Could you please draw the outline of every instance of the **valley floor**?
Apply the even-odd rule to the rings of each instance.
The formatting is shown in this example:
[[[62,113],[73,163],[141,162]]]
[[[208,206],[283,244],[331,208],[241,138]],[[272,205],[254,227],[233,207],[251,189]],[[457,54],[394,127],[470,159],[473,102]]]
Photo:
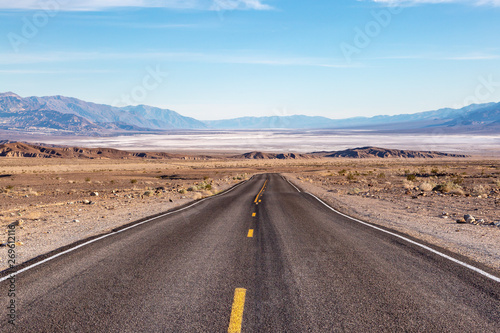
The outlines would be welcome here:
[[[342,212],[361,219],[394,229],[478,261],[500,272],[500,161],[477,158],[423,160],[383,159],[235,160],[189,161],[177,160],[97,160],[6,158],[0,160],[0,175],[11,175],[0,178],[0,220],[5,231],[0,239],[4,245],[7,240],[7,225],[16,224],[17,260],[22,262],[84,238],[99,234],[128,223],[219,192],[255,174],[266,172],[280,172],[306,191],[317,195]],[[477,222],[460,224],[455,222],[466,214],[473,215]],[[0,250],[0,268],[7,268],[7,250]]]

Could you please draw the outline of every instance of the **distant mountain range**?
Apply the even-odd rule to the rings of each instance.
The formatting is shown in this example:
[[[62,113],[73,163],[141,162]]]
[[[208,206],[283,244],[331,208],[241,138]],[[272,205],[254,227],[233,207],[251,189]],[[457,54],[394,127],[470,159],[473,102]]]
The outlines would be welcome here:
[[[23,98],[11,92],[0,94],[0,129],[51,133],[91,135],[111,134],[115,132],[138,132],[179,129],[203,129],[207,127],[204,123],[192,118],[185,117],[171,110],[142,105],[122,107],[120,108],[107,105],[86,102],[78,99],[61,96],[37,97],[31,97]]]
[[[495,133],[500,133],[500,103],[475,104],[459,109],[443,109],[412,114],[404,114],[392,116],[358,117],[337,120],[323,117],[300,116],[248,117],[224,120],[202,121],[183,116],[174,111],[144,105],[120,107],[92,103],[64,96],[30,97],[23,98],[13,93],[0,93],[0,130],[20,131],[34,133],[66,135],[107,135],[160,132],[171,130],[204,130],[208,129],[241,130],[274,129],[358,129],[376,131],[408,132],[415,131],[420,132],[425,131]]]

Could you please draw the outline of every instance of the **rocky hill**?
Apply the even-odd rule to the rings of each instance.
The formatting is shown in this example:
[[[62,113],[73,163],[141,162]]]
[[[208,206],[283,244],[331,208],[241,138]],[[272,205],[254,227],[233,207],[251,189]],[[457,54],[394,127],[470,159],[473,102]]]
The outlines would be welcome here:
[[[310,158],[313,156],[305,154],[287,153],[267,153],[255,151],[253,152],[249,152],[244,154],[238,155],[233,156],[232,158],[243,159],[297,159]]]
[[[71,158],[94,159],[207,159],[207,156],[190,156],[160,152],[131,152],[108,148],[91,148],[69,147],[56,147],[17,142],[8,142],[0,145],[0,157],[18,157],[41,158]]]
[[[373,147],[362,147],[360,148],[356,148],[339,151],[314,153],[312,154],[323,156],[321,157],[336,158],[344,157],[342,158],[431,158],[454,157],[468,157],[467,155],[453,154],[430,151],[420,151],[402,150]]]

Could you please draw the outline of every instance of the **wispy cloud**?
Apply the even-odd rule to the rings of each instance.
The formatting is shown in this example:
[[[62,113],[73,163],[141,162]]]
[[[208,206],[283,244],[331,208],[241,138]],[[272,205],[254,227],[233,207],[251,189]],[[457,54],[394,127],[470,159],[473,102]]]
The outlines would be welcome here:
[[[500,0],[368,0],[377,3],[386,4],[392,6],[399,6],[425,4],[436,4],[457,3],[468,4],[480,6],[483,5],[500,6]]]
[[[248,51],[244,52],[236,52],[232,54],[222,53],[180,52],[154,52],[132,53],[112,53],[90,52],[59,52],[28,54],[19,54],[14,57],[10,54],[0,53],[0,64],[5,65],[18,65],[52,63],[66,63],[77,62],[100,61],[141,60],[151,61],[207,63],[220,64],[238,64],[257,65],[280,66],[299,66],[314,67],[337,68],[347,68],[360,67],[359,63],[347,65],[342,60],[336,61],[334,59],[310,57],[291,57],[275,55],[263,55],[256,52],[250,55]]]
[[[269,5],[264,3],[263,0],[53,0],[49,1],[29,0],[0,0],[0,10],[5,9],[37,10],[47,5],[56,6],[63,11],[99,11],[117,8],[135,7],[152,8],[186,9],[220,11],[239,10],[269,10],[274,9]]]
[[[419,60],[442,61],[471,61],[494,60],[500,60],[500,55],[495,54],[477,53],[469,53],[467,54],[441,55],[437,54],[421,54],[401,55],[397,55],[378,57],[371,59],[378,60]]]

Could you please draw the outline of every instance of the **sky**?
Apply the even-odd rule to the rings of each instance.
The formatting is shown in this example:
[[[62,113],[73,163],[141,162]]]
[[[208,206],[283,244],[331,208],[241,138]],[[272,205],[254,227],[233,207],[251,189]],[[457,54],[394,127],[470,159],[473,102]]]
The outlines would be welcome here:
[[[92,102],[118,106],[143,104],[172,109],[184,115],[202,120],[221,119],[245,116],[283,116],[297,114],[335,118],[412,113],[448,107],[457,108],[474,103],[500,102],[500,0],[316,0],[312,1],[272,0],[18,0],[0,0],[0,92],[12,91],[22,96],[64,95]]]

